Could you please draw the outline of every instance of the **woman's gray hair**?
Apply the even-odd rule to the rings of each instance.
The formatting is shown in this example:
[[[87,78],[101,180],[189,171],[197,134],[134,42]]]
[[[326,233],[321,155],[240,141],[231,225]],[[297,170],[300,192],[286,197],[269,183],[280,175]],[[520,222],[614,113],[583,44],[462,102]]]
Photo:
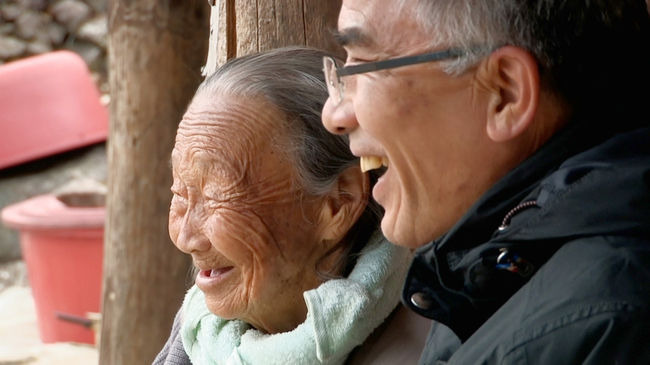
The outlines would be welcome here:
[[[301,188],[310,195],[321,196],[328,194],[338,182],[339,175],[348,168],[359,164],[358,160],[349,150],[347,136],[329,134],[322,124],[321,112],[328,95],[322,68],[323,56],[332,56],[322,51],[305,47],[286,47],[232,59],[219,68],[200,85],[197,94],[206,92],[212,95],[231,95],[252,98],[261,97],[279,109],[285,117],[286,132],[289,136],[289,154],[293,159]],[[347,245],[348,256],[358,252],[378,227],[382,210],[371,198],[362,216],[350,230],[342,243]],[[373,173],[371,177],[371,185],[377,180]],[[352,259],[343,265],[348,270]],[[278,148],[288,148],[285,144]]]

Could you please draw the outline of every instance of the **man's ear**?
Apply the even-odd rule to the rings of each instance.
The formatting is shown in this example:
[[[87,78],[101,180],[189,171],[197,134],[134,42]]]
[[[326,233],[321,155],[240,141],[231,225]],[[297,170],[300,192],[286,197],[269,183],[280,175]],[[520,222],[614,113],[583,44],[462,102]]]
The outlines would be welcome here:
[[[488,58],[485,65],[481,69],[481,77],[488,87],[490,94],[488,101],[487,130],[488,137],[495,142],[505,142],[518,136],[531,126],[539,104],[539,74],[536,60],[528,51],[514,46],[504,46],[493,52]]]
[[[353,166],[346,169],[339,177],[336,185],[325,200],[321,212],[320,219],[322,240],[327,242],[333,245],[341,241],[363,212],[366,207],[369,196],[369,181],[368,174],[362,172],[358,166]]]

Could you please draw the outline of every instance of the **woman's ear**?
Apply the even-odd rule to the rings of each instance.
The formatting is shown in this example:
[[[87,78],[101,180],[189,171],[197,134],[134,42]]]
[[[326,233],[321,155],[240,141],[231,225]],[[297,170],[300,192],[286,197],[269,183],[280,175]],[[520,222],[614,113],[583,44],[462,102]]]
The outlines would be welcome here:
[[[353,166],[346,169],[339,177],[337,183],[325,200],[321,212],[320,219],[322,240],[333,245],[341,241],[363,212],[367,205],[370,187],[369,179],[367,173],[362,173],[358,166]]]
[[[486,84],[490,92],[488,101],[487,120],[486,128],[488,137],[496,142],[503,142],[508,141],[518,136],[531,126],[539,103],[539,91],[540,85],[538,67],[535,58],[526,50],[512,46],[505,46],[496,50],[487,58],[486,63],[480,70],[481,81]]]

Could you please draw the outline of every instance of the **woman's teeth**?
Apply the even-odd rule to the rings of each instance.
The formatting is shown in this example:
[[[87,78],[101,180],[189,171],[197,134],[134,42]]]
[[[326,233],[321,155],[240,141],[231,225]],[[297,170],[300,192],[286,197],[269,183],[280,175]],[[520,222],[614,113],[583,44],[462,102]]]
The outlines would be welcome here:
[[[377,169],[383,166],[388,168],[388,160],[386,157],[372,156],[361,156],[360,159],[360,167],[363,173],[375,169]]]
[[[205,270],[202,275],[203,275],[206,277],[208,277],[213,278],[225,273],[225,272],[230,271],[228,270],[232,267],[224,267],[226,268],[215,269]]]

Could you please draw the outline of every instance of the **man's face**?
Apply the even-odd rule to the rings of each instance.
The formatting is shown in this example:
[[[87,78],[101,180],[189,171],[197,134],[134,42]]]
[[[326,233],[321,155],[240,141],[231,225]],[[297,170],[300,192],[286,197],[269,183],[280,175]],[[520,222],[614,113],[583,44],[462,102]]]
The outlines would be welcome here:
[[[323,109],[323,123],[332,133],[349,133],[351,151],[362,158],[376,156],[387,162],[388,168],[373,189],[373,196],[386,210],[381,226],[387,238],[398,245],[418,247],[436,238],[448,230],[495,179],[493,171],[483,167],[490,164],[484,123],[486,102],[485,94],[472,69],[460,76],[451,77],[442,71],[440,63],[432,62],[398,68],[343,77],[345,85],[344,98],[340,104],[330,98]],[[414,0],[400,9],[392,0],[343,0],[338,26],[343,45],[347,52],[346,65],[356,64],[435,51],[456,46],[452,44],[431,48],[435,36],[424,31],[414,20]]]

